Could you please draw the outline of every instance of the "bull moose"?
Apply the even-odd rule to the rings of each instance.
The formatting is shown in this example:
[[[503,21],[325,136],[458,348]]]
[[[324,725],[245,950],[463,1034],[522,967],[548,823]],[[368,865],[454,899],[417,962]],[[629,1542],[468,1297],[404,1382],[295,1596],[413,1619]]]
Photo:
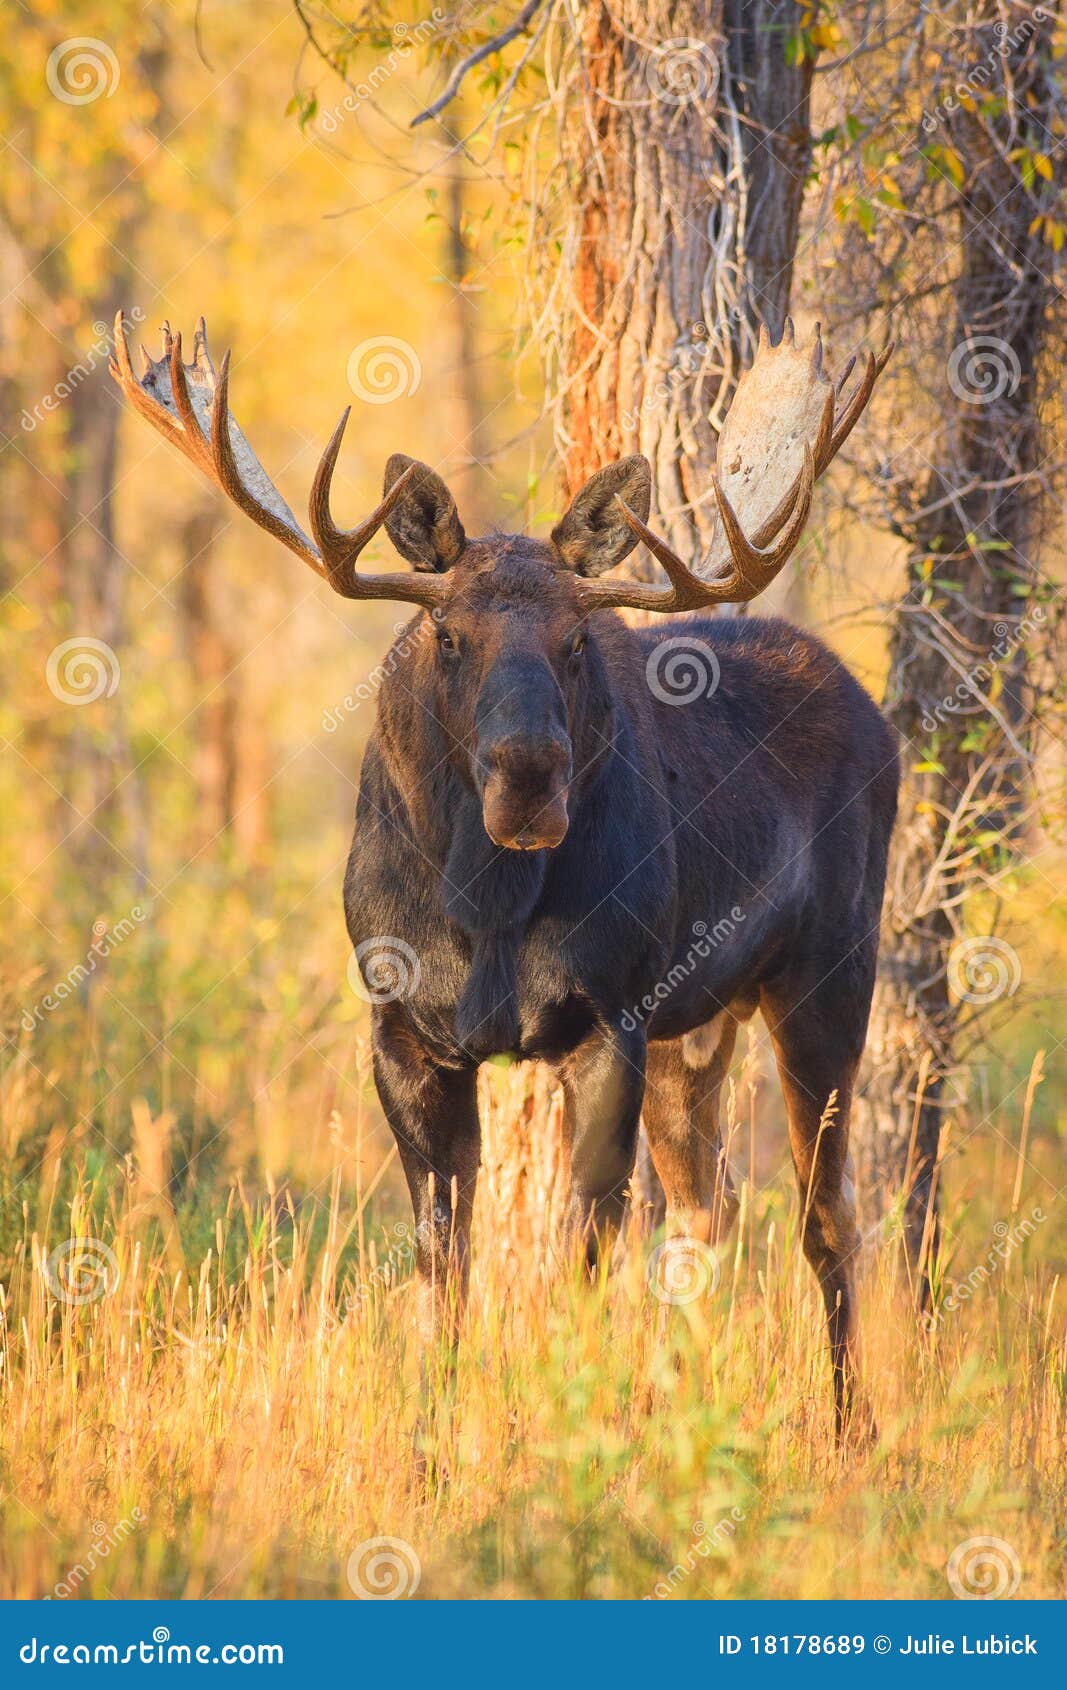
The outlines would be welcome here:
[[[641,1118],[668,1203],[668,1231],[714,1243],[736,1206],[719,1137],[718,1100],[740,1022],[760,1008],[774,1044],[803,1210],[803,1248],[822,1289],[828,1320],[838,1435],[848,1426],[855,1394],[853,1259],[858,1241],[847,1162],[850,1099],[866,1035],[898,775],[895,739],[869,696],[824,644],[780,619],[688,617],[666,641],[654,617],[749,603],[794,552],[809,514],[814,486],[865,408],[888,352],[828,378],[818,329],[802,348],[789,324],[776,347],[764,333],[723,425],[711,491],[718,517],[710,553],[697,574],[650,530],[651,472],[641,455],[603,467],[577,493],[547,540],[497,532],[469,538],[447,485],[431,468],[396,453],[387,460],[382,503],[355,529],[334,526],[329,496],[348,411],[325,449],[311,488],[308,537],[266,474],[228,409],[228,353],[215,376],[201,319],[190,365],[165,324],[162,356],[134,372],[120,312],[111,370],[136,410],[225,490],[231,501],[349,599],[397,599],[419,607],[385,679],[363,765],[344,899],[348,930],[372,1000],[374,1080],[407,1177],[417,1222],[420,1319],[424,1334],[454,1339],[468,1268],[470,1216],[480,1151],[475,1075],[480,1062],[500,1052],[549,1063],[563,1087],[571,1172],[569,1224],[592,1266],[619,1224],[633,1169]],[[709,677],[679,702],[660,671],[680,639]],[[356,561],[382,524],[409,571],[360,574]],[[639,542],[658,560],[667,579],[650,583],[611,575]],[[633,627],[615,613],[624,607],[653,614],[651,625]]]

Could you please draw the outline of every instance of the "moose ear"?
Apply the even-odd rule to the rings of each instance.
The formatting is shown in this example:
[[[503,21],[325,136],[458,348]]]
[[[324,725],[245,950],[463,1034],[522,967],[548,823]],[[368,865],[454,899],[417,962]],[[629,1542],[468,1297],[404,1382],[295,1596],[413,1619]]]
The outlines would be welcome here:
[[[387,493],[399,477],[413,465],[416,471],[408,490],[385,519],[386,530],[397,551],[420,571],[441,572],[454,566],[465,546],[466,538],[453,496],[441,478],[429,467],[402,454],[392,454],[386,465],[383,492]]]
[[[625,521],[615,501],[620,498],[642,522],[647,522],[651,500],[651,468],[643,455],[632,455],[599,471],[586,482],[552,532],[551,538],[567,565],[583,576],[599,576],[619,564],[637,544],[637,538]]]

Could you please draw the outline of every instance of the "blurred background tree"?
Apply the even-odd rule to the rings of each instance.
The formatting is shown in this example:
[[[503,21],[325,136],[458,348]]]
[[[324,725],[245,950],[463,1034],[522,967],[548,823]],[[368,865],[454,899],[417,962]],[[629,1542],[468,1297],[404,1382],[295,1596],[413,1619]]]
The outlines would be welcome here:
[[[862,518],[900,537],[905,576],[891,603],[885,709],[902,736],[904,782],[892,860],[866,1074],[856,1109],[853,1140],[865,1224],[872,1227],[899,1205],[909,1261],[923,1265],[937,1241],[937,1187],[943,1123],[966,1124],[968,1064],[1019,984],[1019,963],[1002,932],[1025,859],[1032,882],[1055,895],[1043,857],[1059,834],[1063,769],[1040,790],[1033,776],[1043,749],[1061,744],[1063,713],[1062,595],[1054,563],[1065,463],[1059,346],[1064,330],[1064,32],[1057,8],[1015,4],[945,13],[935,9],[856,8],[846,27],[862,50],[842,57],[844,118],[824,135],[820,154],[842,226],[821,265],[832,313],[842,324],[897,335],[904,347],[889,374],[882,415],[889,425],[863,456]]]

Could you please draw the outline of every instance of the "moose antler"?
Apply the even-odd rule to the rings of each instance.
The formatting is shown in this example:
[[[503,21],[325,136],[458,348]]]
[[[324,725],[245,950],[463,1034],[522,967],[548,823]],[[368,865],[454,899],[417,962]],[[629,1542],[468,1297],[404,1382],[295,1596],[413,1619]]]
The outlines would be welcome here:
[[[398,502],[419,478],[421,466],[412,464],[393,484],[383,500],[365,521],[348,532],[335,527],[330,511],[330,487],[349,412],[346,408],[320,460],[310,493],[309,520],[314,540],[309,538],[264,470],[228,407],[229,351],[216,374],[208,353],[204,320],[200,318],[195,332],[193,362],[183,363],[181,336],[163,325],[162,357],[154,361],[142,350],[142,373],[138,379],[131,364],[124,313],[116,315],[114,355],[108,369],[136,410],[204,472],[258,525],[277,538],[347,598],[383,598],[412,602],[430,610],[443,602],[448,590],[445,574],[412,572],[360,575],[355,568],[357,558]]]
[[[719,519],[706,564],[708,574],[697,574],[645,525],[621,499],[617,501],[626,523],[664,567],[669,585],[621,580],[580,580],[577,585],[584,609],[632,608],[655,612],[691,611],[713,604],[747,603],[767,587],[796,547],[809,514],[814,484],[854,428],[893,349],[891,343],[877,356],[868,353],[859,378],[846,401],[843,392],[857,360],[850,360],[835,386],[824,370],[821,331],[817,324],[806,348],[796,346],[793,324],[787,319],[782,340],[774,347],[762,326],[755,361],[739,382],[718,443],[718,473],[711,479]]]

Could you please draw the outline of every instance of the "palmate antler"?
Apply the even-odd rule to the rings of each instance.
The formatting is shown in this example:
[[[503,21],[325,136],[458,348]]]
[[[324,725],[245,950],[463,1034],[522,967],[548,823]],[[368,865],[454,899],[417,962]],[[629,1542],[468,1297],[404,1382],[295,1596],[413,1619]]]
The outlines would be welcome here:
[[[329,497],[333,474],[349,413],[346,409],[319,462],[309,500],[309,521],[314,540],[307,536],[261,465],[228,408],[228,351],[216,375],[208,353],[203,317],[195,330],[193,363],[183,362],[181,336],[163,325],[163,357],[154,361],[142,350],[142,373],[138,379],[131,364],[124,313],[116,315],[115,353],[109,364],[110,371],[135,409],[203,471],[259,526],[272,534],[323,577],[339,593],[348,598],[381,598],[412,602],[430,610],[444,602],[448,590],[444,576],[418,572],[360,575],[354,568],[359,555],[401,498],[417,483],[422,466],[414,465],[402,473],[367,520],[350,531],[338,530],[331,517]]]
[[[817,326],[806,348],[797,348],[791,321],[779,345],[772,347],[762,328],[756,358],[739,383],[718,443],[718,471],[712,483],[720,521],[701,574],[694,572],[619,499],[624,521],[664,567],[668,585],[603,578],[575,580],[582,611],[625,607],[667,613],[752,600],[769,584],[796,547],[809,514],[814,484],[854,427],[891,352],[868,356],[847,400],[843,394],[856,361],[850,360],[835,388],[824,370],[821,336]],[[208,353],[203,318],[197,325],[192,363],[183,362],[181,337],[164,324],[162,356],[156,361],[143,352],[140,378],[131,366],[124,314],[119,311],[110,371],[135,409],[221,488],[240,509],[294,552],[346,598],[388,598],[434,609],[446,603],[451,589],[448,568],[435,572],[392,535],[402,553],[418,565],[414,571],[361,575],[354,567],[364,547],[405,497],[426,495],[435,483],[445,498],[448,492],[431,470],[417,463],[401,471],[369,518],[352,530],[338,530],[330,514],[330,487],[349,411],[345,411],[319,462],[309,500],[310,539],[264,470],[228,408],[229,352],[216,375]]]
[[[846,400],[844,391],[857,360],[851,358],[835,386],[824,371],[821,332],[817,324],[806,347],[797,348],[792,322],[787,320],[783,339],[774,347],[761,327],[756,358],[739,383],[718,442],[718,471],[711,481],[720,519],[703,571],[698,576],[621,501],[617,500],[627,524],[658,560],[668,576],[668,585],[609,579],[579,581],[579,592],[585,609],[628,608],[667,613],[694,610],[714,604],[748,603],[768,586],[797,545],[809,514],[814,484],[854,428],[893,349],[891,343],[877,356],[868,353],[861,374]]]

